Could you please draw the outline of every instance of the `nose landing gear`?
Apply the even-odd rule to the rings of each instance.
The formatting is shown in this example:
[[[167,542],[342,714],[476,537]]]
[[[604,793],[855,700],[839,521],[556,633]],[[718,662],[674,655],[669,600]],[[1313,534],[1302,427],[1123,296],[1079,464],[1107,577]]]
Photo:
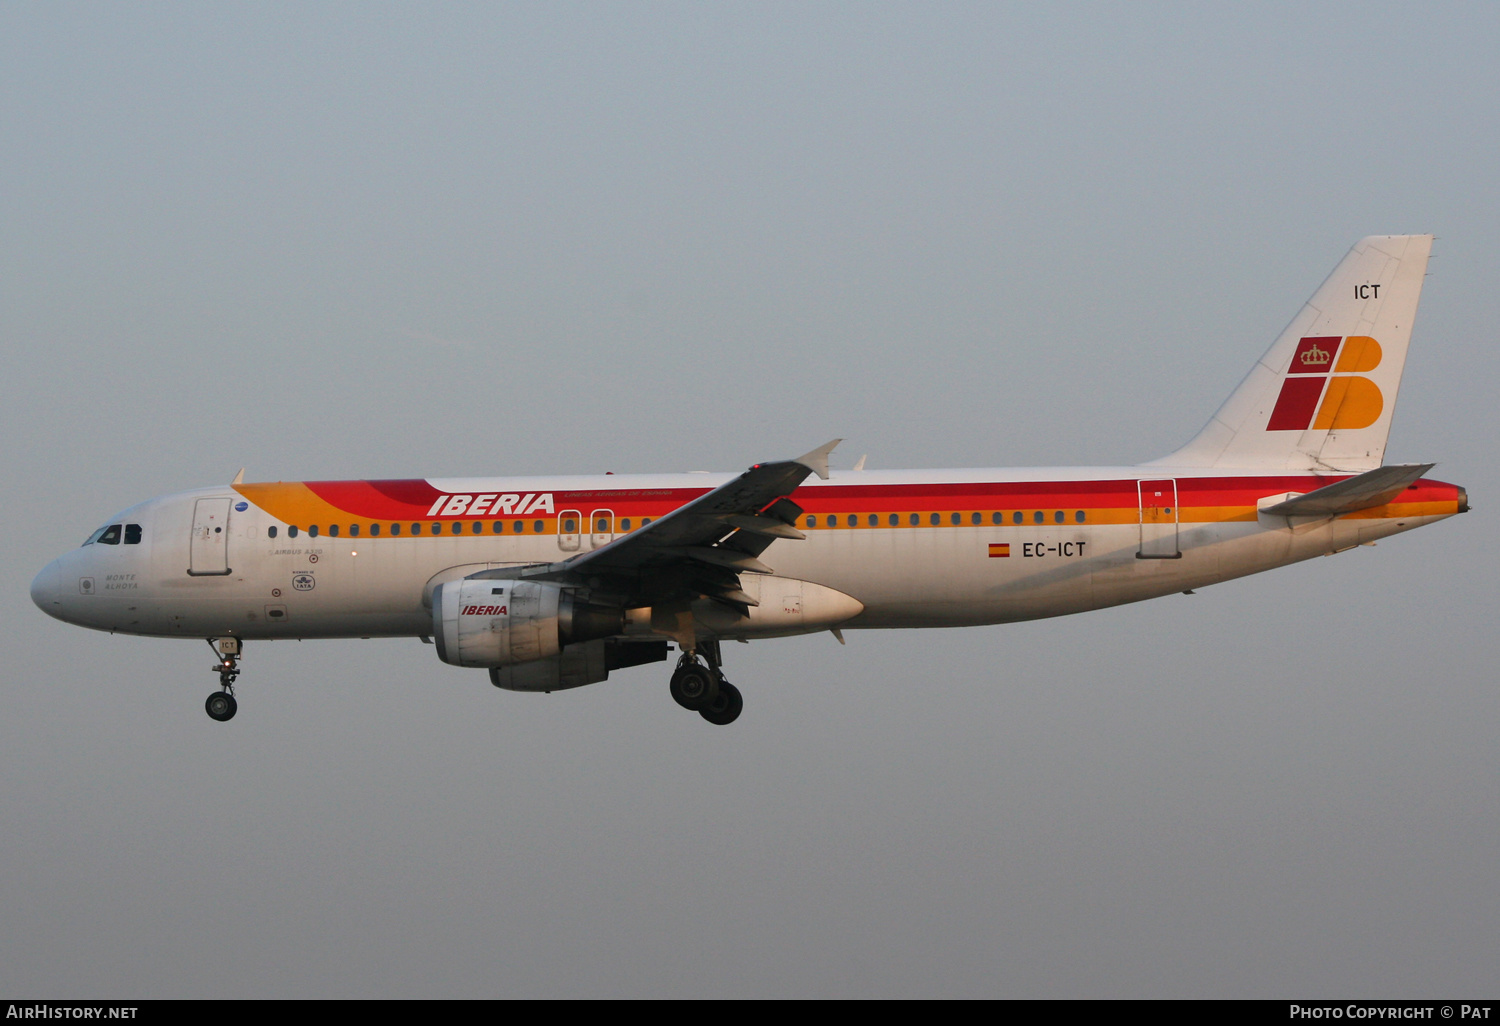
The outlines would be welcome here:
[[[706,660],[706,664],[700,661],[697,652],[684,651],[671,678],[669,688],[673,699],[682,707],[699,713],[707,722],[717,725],[727,725],[737,719],[743,708],[743,699],[739,690],[724,677],[721,667],[719,643],[714,639],[699,643],[699,648]]]
[[[219,662],[211,669],[219,674],[221,691],[210,694],[205,702],[205,710],[212,719],[223,722],[233,718],[237,711],[237,701],[232,687],[239,673],[238,661],[242,648],[240,639],[233,637],[225,637],[217,639],[207,639]]]

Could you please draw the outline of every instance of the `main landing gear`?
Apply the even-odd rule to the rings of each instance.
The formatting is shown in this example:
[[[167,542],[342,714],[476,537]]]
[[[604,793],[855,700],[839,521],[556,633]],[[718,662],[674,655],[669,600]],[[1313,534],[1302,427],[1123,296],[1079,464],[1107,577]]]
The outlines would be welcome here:
[[[210,694],[205,703],[206,712],[212,719],[223,722],[233,718],[237,711],[237,703],[232,686],[239,673],[238,660],[241,653],[241,641],[234,636],[207,640],[219,661],[212,669],[219,674],[221,690]]]
[[[707,661],[700,661],[696,652],[684,651],[671,678],[669,687],[673,699],[682,707],[697,712],[708,722],[717,725],[728,725],[738,718],[743,708],[743,699],[739,690],[724,677],[721,668],[719,644],[717,640],[702,642],[699,649]]]

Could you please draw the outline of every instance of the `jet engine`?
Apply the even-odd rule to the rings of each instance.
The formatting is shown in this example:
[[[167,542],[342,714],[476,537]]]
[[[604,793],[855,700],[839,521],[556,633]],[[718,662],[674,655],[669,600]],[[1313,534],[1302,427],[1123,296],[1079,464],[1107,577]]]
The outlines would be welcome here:
[[[566,647],[619,634],[624,630],[624,610],[592,604],[580,599],[573,591],[557,584],[503,579],[464,579],[444,583],[432,593],[433,635],[440,659],[449,664],[467,667],[509,667],[557,657]]]

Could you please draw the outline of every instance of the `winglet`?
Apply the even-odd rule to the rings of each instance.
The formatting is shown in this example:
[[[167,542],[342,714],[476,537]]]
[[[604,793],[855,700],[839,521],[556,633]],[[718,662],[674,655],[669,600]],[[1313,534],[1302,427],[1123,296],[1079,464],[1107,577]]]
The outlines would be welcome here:
[[[238,485],[243,483],[245,468],[241,467],[230,484],[232,485]]]
[[[826,480],[829,476],[829,454],[844,440],[840,438],[833,440],[818,448],[799,457],[792,461],[806,467],[821,478]]]

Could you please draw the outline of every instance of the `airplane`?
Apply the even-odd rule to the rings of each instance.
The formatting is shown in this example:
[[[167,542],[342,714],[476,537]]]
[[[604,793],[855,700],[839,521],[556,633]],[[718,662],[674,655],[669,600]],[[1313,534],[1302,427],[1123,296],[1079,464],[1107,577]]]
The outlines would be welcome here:
[[[544,693],[603,682],[612,671],[677,658],[668,687],[676,703],[718,726],[733,722],[743,709],[743,694],[725,677],[722,643],[859,629],[993,625],[1080,612],[1182,592],[1366,544],[1468,511],[1467,489],[1425,477],[1435,464],[1382,465],[1433,236],[1369,236],[1355,245],[1195,438],[1165,457],[1137,466],[893,471],[829,469],[835,440],[794,459],[757,464],[737,475],[672,474],[245,483],[243,479],[157,498],[118,513],[38,574],[30,589],[35,605],[63,622],[115,633],[208,640],[220,683],[204,704],[209,717],[225,722],[237,713],[235,687],[246,642],[282,639],[414,637],[433,644],[442,663],[485,670],[497,688]]]

